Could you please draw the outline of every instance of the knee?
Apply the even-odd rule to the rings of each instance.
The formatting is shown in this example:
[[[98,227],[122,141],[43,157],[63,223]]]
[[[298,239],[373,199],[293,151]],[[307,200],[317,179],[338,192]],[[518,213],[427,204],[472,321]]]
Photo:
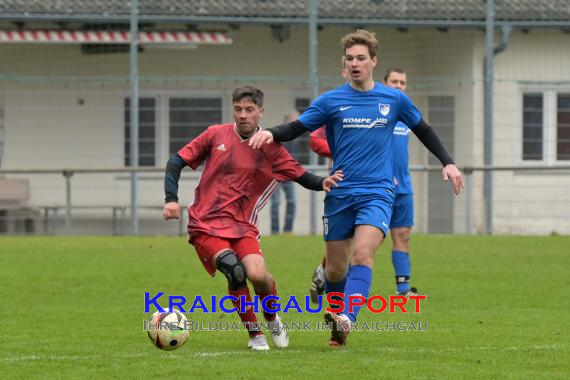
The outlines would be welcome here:
[[[291,193],[286,199],[287,204],[291,205],[295,205],[296,203],[296,198],[294,193]]]
[[[262,288],[269,286],[272,281],[272,277],[267,271],[264,259],[263,261],[263,256],[254,255],[250,255],[246,257],[245,264],[247,271],[247,278],[257,289]]]
[[[372,267],[374,266],[374,259],[369,257],[358,257],[354,256],[351,262],[352,265],[356,265]]]
[[[410,230],[408,229],[402,229],[404,230],[394,231],[392,235],[392,236],[394,248],[396,250],[405,251],[407,252],[409,247],[410,235]]]
[[[374,263],[374,256],[375,252],[373,252],[369,247],[361,245],[363,246],[356,246],[355,245],[351,261],[351,265],[363,265],[367,266],[372,267]]]
[[[271,203],[271,211],[274,213],[279,211],[280,203],[280,201],[277,197],[274,201],[272,198]]]
[[[255,287],[262,286],[267,282],[267,274],[265,270],[261,270],[258,266],[253,268],[249,268],[247,272],[247,277]]]
[[[216,259],[216,266],[218,270],[224,274],[228,281],[228,285],[231,290],[237,290],[247,285],[246,279],[247,275],[246,269],[243,263],[233,251],[228,249],[220,253]]]
[[[331,265],[331,263],[327,263],[325,270],[326,277],[329,281],[333,282],[337,282],[340,281],[346,276],[347,266],[335,265]]]

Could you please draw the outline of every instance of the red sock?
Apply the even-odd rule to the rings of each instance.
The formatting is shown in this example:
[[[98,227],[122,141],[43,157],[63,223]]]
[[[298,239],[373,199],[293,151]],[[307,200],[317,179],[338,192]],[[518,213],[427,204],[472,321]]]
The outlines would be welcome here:
[[[237,302],[232,300],[233,305],[238,309],[238,314],[243,324],[247,327],[250,337],[257,335],[262,333],[258,324],[256,316],[254,312],[253,307],[247,306],[244,313],[239,313],[240,307],[240,296],[245,296],[246,302],[251,302],[252,300],[249,290],[247,286],[246,286],[236,290],[232,290],[228,289],[228,294],[237,298]]]
[[[272,296],[276,296],[277,294],[276,290],[275,281],[273,281],[272,287],[269,293],[259,292],[256,289],[256,294],[259,296],[261,305],[263,305],[263,300],[267,297],[271,295]],[[267,321],[271,321],[275,320],[276,316],[276,313],[269,313],[264,310],[263,313],[266,320]],[[278,302],[274,299],[269,299],[266,304],[266,307],[273,310],[275,302]]]

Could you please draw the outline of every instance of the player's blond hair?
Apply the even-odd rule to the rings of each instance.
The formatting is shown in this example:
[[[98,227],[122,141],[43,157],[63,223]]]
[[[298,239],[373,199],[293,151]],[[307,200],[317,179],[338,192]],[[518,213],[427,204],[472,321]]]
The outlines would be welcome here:
[[[375,33],[367,31],[368,30],[359,29],[354,32],[345,35],[341,40],[341,45],[346,53],[346,49],[351,47],[355,45],[364,45],[368,47],[369,54],[372,59],[377,56],[378,41],[376,38]]]

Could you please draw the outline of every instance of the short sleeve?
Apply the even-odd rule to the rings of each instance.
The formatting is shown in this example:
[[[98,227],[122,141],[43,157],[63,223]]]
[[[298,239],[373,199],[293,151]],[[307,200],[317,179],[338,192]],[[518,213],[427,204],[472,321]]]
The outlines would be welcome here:
[[[283,145],[279,143],[273,143],[266,148],[271,150],[272,170],[274,178],[278,181],[294,181],[303,175],[306,171],[299,162],[294,159]]]
[[[409,128],[413,128],[418,125],[422,117],[421,113],[406,94],[400,91],[400,120],[406,124]]]
[[[195,169],[204,161],[207,156],[210,149],[210,144],[213,133],[212,127],[207,129],[207,130],[203,132],[197,137],[178,151],[178,153],[191,168]]]
[[[327,108],[327,98],[325,93],[314,100],[311,104],[303,113],[299,118],[299,120],[307,130],[314,131],[326,124],[328,106]]]

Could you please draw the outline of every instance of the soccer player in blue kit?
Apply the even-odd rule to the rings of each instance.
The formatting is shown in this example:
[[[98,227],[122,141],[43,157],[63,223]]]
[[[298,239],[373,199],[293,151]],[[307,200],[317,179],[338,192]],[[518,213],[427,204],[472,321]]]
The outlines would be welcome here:
[[[463,180],[460,172],[431,127],[423,120],[419,111],[402,91],[385,86],[373,80],[373,69],[378,64],[377,51],[378,43],[374,34],[364,30],[358,30],[344,36],[341,40],[350,81],[318,97],[297,120],[258,132],[250,139],[249,145],[257,149],[268,142],[292,140],[308,130],[313,131],[326,124],[327,139],[334,163],[331,171],[344,170],[344,181],[325,196],[325,207],[323,219],[324,238],[326,242],[326,281],[325,286],[327,293],[340,292],[346,296],[360,296],[367,298],[370,290],[375,253],[387,234],[391,217],[395,190],[392,155],[392,140],[394,129],[399,120],[407,125],[427,148],[439,159],[443,166],[442,176],[445,181],[451,180],[454,193],[458,195],[463,185]],[[355,307],[351,313],[347,308],[336,313],[326,312],[325,321],[333,322],[329,347],[345,345],[352,324],[355,320],[361,307]],[[350,262],[352,269],[347,277],[347,268]]]
[[[396,289],[399,295],[417,295],[417,289],[410,286],[411,268],[409,254],[409,241],[412,228],[414,224],[414,206],[412,180],[409,170],[409,139],[410,129],[400,121],[395,126],[392,140],[393,158],[393,166],[395,185],[395,197],[390,224],[390,232],[392,239],[392,260],[395,272],[396,282]],[[385,86],[405,91],[407,87],[407,76],[404,70],[397,68],[389,68],[386,72],[384,79]]]
[[[409,253],[409,243],[411,231],[414,224],[414,205],[412,181],[409,169],[409,135],[411,131],[404,123],[400,122],[395,125],[392,141],[394,178],[395,184],[395,196],[390,223],[389,224],[392,241],[392,262],[394,267],[397,293],[404,296],[417,295],[417,289],[410,286],[411,267]],[[385,70],[384,84],[389,87],[405,91],[407,87],[407,75],[403,69],[394,67]],[[312,277],[310,292],[312,302],[318,303],[318,295],[324,292],[326,259],[323,258],[323,263],[316,268]],[[325,129],[321,128],[311,134],[311,148],[317,153],[330,157],[330,151],[326,140]]]

